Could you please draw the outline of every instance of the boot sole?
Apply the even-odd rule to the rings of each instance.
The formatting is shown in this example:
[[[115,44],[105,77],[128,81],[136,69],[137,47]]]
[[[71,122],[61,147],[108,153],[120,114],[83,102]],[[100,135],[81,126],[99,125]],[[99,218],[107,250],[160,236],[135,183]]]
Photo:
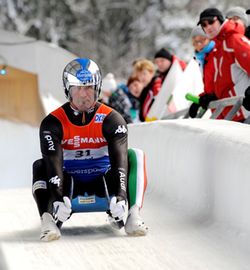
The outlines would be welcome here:
[[[127,235],[132,236],[144,236],[148,233],[148,229],[147,231],[143,230],[139,230],[132,232],[128,232],[125,230],[127,234]]]
[[[48,242],[52,241],[57,240],[59,239],[61,235],[60,235],[56,233],[50,232],[52,233],[49,233],[41,237],[40,240],[44,242]]]

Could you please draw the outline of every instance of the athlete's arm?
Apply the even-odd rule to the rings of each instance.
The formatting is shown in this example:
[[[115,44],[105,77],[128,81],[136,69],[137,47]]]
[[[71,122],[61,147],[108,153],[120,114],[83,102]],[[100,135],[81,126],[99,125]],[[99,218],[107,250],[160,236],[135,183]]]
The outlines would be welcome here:
[[[115,179],[115,182],[118,183],[118,188],[116,196],[119,196],[123,199],[127,199],[127,185],[128,163],[128,152],[127,147],[128,149],[127,140],[127,127],[126,122],[118,112],[113,111],[104,119],[103,126],[103,134],[106,139],[108,143],[108,148],[112,174]]]
[[[62,199],[63,195],[62,185],[63,177],[63,153],[62,149],[61,144],[63,133],[62,125],[57,118],[50,114],[46,117],[45,117],[40,126],[40,144],[42,155],[44,160],[47,177],[52,188],[52,192],[53,192],[56,200]]]

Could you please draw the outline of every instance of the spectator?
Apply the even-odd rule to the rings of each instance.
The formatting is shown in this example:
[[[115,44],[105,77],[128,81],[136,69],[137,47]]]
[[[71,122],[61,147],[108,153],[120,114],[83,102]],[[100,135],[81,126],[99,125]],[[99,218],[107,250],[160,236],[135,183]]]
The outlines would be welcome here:
[[[250,42],[244,35],[244,28],[242,25],[238,24],[231,20],[225,19],[220,11],[214,8],[208,8],[201,13],[198,25],[201,24],[201,26],[209,38],[214,40],[216,45],[213,51],[213,59],[215,72],[214,75],[214,85],[213,94],[219,99],[235,96],[243,95],[245,90],[250,85]],[[246,116],[246,111],[240,110],[233,119],[235,121],[244,121]],[[211,100],[208,97],[201,106],[206,108]],[[227,107],[223,111],[221,115],[224,118],[231,108]]]
[[[155,74],[155,67],[153,62],[147,59],[139,59],[133,62],[133,74],[138,77],[141,82],[142,82],[144,87],[146,87],[151,81]]]
[[[215,42],[209,39],[203,30],[200,26],[196,26],[192,31],[191,34],[192,42],[194,49],[195,56],[194,57],[197,62],[198,62],[202,73],[204,86],[204,92],[200,94],[200,97],[201,103],[204,98],[211,96],[209,95],[214,96],[213,92],[214,88],[213,82],[214,72],[214,66],[213,61],[212,50],[214,49],[215,43]],[[196,117],[198,111],[200,106],[198,104],[194,103],[190,106],[189,112],[189,116],[193,118]]]
[[[174,61],[179,61],[180,65],[182,68],[184,70],[186,66],[186,63],[178,58],[177,56],[172,54],[165,48],[162,48],[158,51],[157,51],[154,57],[154,61],[157,67],[157,70],[165,79],[166,75],[170,69],[171,66]]]
[[[129,77],[129,78],[126,85],[122,84],[119,85],[117,90],[113,93],[109,100],[109,105],[121,114],[127,123],[139,122],[139,110],[140,106],[139,97],[143,88],[143,84],[139,79],[139,78],[133,75]]]
[[[102,83],[102,90],[100,95],[100,99],[102,103],[109,104],[109,99],[112,94],[116,89],[117,88],[117,84],[115,78],[114,79],[114,74],[110,73],[109,73],[103,78]]]
[[[161,88],[162,84],[166,77],[172,65],[175,61],[179,61],[180,65],[183,70],[186,66],[186,63],[183,61],[179,59],[174,55],[169,52],[166,48],[162,48],[157,52],[156,53],[154,57],[154,61],[157,67],[157,72],[156,76],[154,76],[148,85],[144,88],[140,97],[141,106],[140,115],[140,119],[141,121],[145,121],[147,115],[149,111],[149,110],[153,103],[155,98],[158,94]]]
[[[244,8],[236,6],[231,8],[226,11],[225,15],[227,19],[235,21],[235,22],[240,24],[244,27],[245,31],[245,35],[246,34],[246,30],[248,25],[248,17]]]

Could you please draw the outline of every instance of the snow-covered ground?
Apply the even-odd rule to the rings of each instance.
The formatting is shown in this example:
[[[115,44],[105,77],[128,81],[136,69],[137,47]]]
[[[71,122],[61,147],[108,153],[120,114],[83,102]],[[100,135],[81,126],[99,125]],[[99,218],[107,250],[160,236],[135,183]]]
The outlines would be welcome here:
[[[174,120],[130,126],[130,146],[142,148],[147,153],[148,175],[148,188],[142,213],[144,218],[150,229],[149,234],[145,237],[127,237],[122,229],[118,232],[111,229],[104,213],[74,214],[62,229],[62,236],[59,241],[44,243],[39,242],[40,223],[36,206],[31,194],[32,162],[40,156],[39,150],[38,129],[21,124],[0,120],[1,137],[0,144],[1,153],[0,158],[0,211],[1,215],[0,230],[0,270],[33,269],[62,269],[96,269],[126,269],[217,270],[250,270],[250,217],[249,213],[250,197],[249,165],[250,155],[250,126],[223,121],[203,120]]]

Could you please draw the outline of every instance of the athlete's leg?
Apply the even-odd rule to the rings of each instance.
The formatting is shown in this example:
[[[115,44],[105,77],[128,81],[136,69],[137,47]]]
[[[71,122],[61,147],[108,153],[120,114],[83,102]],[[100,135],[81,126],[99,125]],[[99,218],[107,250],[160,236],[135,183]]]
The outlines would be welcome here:
[[[46,175],[45,170],[43,159],[39,159],[33,163],[33,181],[32,190],[35,201],[36,201],[41,220],[41,230],[40,239],[43,241],[50,241],[55,240],[60,238],[61,234],[59,229],[56,225],[55,221],[52,215],[52,205],[50,193],[48,186],[48,183]]]
[[[38,210],[41,217],[44,212],[47,212],[51,214],[53,214],[53,205],[52,205],[55,199],[53,195],[50,191],[50,183],[49,183],[45,168],[43,159],[38,159],[40,160],[36,160],[33,164],[33,181],[32,190],[33,196],[37,204]],[[63,190],[64,196],[66,196],[70,198],[72,197],[73,181],[72,177],[65,173],[64,172],[63,181]]]
[[[52,204],[50,198],[50,192],[48,187],[48,183],[45,169],[43,159],[38,159],[40,160],[36,160],[33,164],[33,181],[32,190],[33,196],[37,204],[38,210],[41,217],[45,211],[49,213],[52,214]]]
[[[146,170],[145,161],[145,156],[142,150],[134,148],[128,149],[128,162],[129,166],[128,179],[128,198],[129,208],[128,217],[125,226],[125,230],[127,234],[132,235],[144,235],[148,232],[148,227],[144,223],[141,217],[140,213],[140,209],[142,208],[145,190],[146,190],[147,182]]]

